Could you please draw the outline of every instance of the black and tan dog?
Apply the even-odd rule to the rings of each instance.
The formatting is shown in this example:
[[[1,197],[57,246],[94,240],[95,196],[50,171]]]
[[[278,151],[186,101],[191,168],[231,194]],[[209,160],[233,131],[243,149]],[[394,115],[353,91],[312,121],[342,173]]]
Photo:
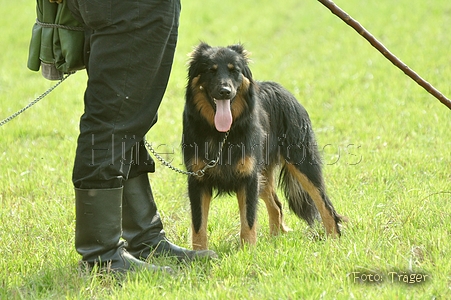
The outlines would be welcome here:
[[[188,179],[188,188],[191,207],[193,232],[192,241],[194,249],[207,249],[207,223],[210,204],[214,190],[219,194],[236,192],[239,204],[241,227],[241,241],[251,244],[256,244],[256,215],[259,196],[264,200],[269,214],[270,233],[274,235],[290,230],[284,223],[281,203],[277,197],[275,171],[280,169],[280,181],[291,210],[299,217],[311,224],[321,219],[328,234],[332,236],[340,236],[340,219],[326,193],[321,166],[321,162],[309,116],[293,95],[277,83],[254,81],[248,65],[248,53],[241,44],[225,47],[212,47],[202,42],[191,54],[183,122],[183,136],[182,145],[185,165],[188,171],[196,173],[201,176],[190,175]]]

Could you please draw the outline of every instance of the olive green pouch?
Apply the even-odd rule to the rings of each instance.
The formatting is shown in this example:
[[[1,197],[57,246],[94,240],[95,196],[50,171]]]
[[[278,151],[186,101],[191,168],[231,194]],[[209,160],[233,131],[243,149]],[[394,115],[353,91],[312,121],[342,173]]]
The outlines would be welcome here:
[[[58,80],[63,78],[64,74],[71,73],[85,68],[83,56],[85,33],[85,29],[81,23],[74,18],[67,6],[66,0],[37,0],[37,18],[32,30],[32,35],[29,50],[28,63],[27,65],[30,70],[37,71],[41,70],[44,77],[50,80]]]

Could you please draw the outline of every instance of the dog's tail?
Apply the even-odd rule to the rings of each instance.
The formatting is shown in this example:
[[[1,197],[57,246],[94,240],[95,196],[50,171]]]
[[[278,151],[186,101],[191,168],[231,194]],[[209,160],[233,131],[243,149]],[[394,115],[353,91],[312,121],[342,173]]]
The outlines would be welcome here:
[[[320,216],[318,211],[313,201],[307,192],[303,188],[301,184],[293,175],[288,169],[286,165],[282,167],[280,177],[280,184],[283,190],[289,205],[289,207],[298,217],[303,219],[310,225],[314,224],[315,220],[320,221]]]
[[[305,220],[309,225],[313,225],[315,220],[322,221],[328,234],[335,236],[340,236],[340,231],[339,224],[342,220],[341,216],[337,214],[332,204],[326,194],[322,183],[315,181],[316,185],[304,174],[300,171],[296,165],[287,163],[283,166],[281,171],[280,182],[284,190],[285,196],[288,201],[290,209],[299,217]]]

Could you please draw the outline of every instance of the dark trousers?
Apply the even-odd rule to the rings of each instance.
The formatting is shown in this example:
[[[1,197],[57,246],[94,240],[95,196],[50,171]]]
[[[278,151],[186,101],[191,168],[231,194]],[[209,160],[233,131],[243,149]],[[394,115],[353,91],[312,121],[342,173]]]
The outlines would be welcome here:
[[[70,7],[75,16],[82,20],[88,28],[86,58],[87,62],[88,82],[84,97],[84,112],[80,120],[80,134],[78,138],[73,173],[73,183],[76,188],[87,189],[97,189],[122,187],[123,180],[148,172],[154,172],[154,165],[143,144],[144,136],[156,121],[158,109],[166,89],[172,65],[177,39],[178,22],[180,13],[180,0],[69,0]]]

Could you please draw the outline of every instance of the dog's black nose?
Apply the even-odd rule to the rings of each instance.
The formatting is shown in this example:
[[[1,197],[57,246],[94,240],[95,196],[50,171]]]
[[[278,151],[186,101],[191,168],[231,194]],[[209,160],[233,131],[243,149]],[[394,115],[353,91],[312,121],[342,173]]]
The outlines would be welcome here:
[[[226,99],[230,97],[231,93],[231,88],[224,86],[220,89],[219,93],[223,99]]]

